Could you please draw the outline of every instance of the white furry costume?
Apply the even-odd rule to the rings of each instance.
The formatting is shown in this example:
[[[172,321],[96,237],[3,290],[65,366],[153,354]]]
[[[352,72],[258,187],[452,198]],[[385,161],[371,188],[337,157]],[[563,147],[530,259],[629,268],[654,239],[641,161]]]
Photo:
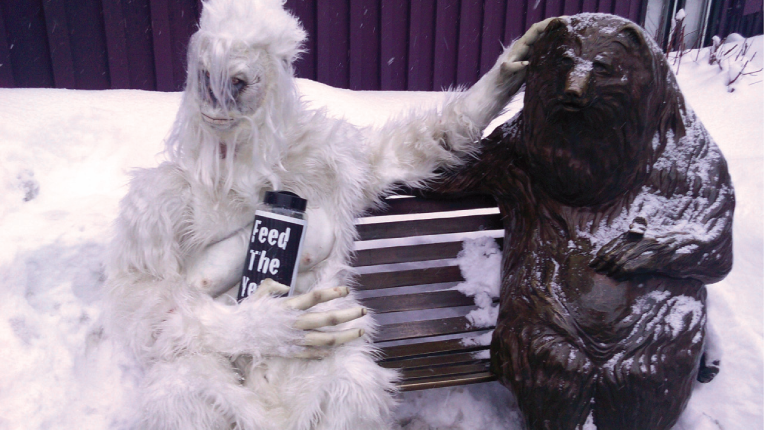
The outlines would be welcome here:
[[[306,33],[277,0],[212,0],[205,2],[199,31],[191,38],[187,84],[178,116],[167,144],[168,160],[155,168],[136,171],[116,221],[108,281],[113,324],[146,367],[140,429],[373,429],[389,427],[396,374],[374,364],[373,348],[365,338],[334,347],[326,358],[319,360],[295,358],[302,332],[291,327],[300,311],[285,308],[273,297],[248,298],[239,304],[214,301],[210,296],[228,288],[209,279],[190,276],[195,263],[225,238],[240,238],[244,248],[236,257],[243,264],[248,227],[266,189],[290,190],[308,200],[308,229],[298,281],[301,292],[347,284],[351,279],[347,261],[355,234],[353,219],[396,183],[415,184],[432,177],[434,169],[457,164],[520,84],[508,81],[501,68],[502,61],[468,92],[454,94],[438,111],[412,113],[379,129],[359,129],[306,108],[296,92],[292,66]],[[362,327],[368,335],[374,333],[374,320],[368,315],[327,330]],[[358,306],[352,295],[315,306],[316,311]],[[204,99],[222,113],[237,112],[237,120],[202,116]],[[232,90],[231,75],[249,77],[245,91]]]

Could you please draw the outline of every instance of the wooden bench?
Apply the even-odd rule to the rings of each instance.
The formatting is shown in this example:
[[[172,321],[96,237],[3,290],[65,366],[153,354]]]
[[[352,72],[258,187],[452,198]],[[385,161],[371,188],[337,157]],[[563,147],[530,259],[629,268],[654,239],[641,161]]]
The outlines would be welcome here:
[[[407,391],[491,381],[496,379],[489,371],[488,345],[484,338],[494,327],[474,327],[464,315],[476,307],[473,298],[451,289],[463,280],[459,267],[452,261],[462,249],[463,238],[452,236],[459,233],[486,234],[501,238],[504,230],[493,197],[481,196],[444,200],[407,196],[395,196],[386,200],[388,207],[359,220],[357,226],[360,238],[356,243],[354,265],[361,273],[356,288],[363,304],[376,312],[381,327],[375,339],[383,354],[379,362],[381,366],[400,369],[402,374],[400,390]],[[418,214],[432,219],[409,219]],[[476,340],[482,333],[483,342]]]

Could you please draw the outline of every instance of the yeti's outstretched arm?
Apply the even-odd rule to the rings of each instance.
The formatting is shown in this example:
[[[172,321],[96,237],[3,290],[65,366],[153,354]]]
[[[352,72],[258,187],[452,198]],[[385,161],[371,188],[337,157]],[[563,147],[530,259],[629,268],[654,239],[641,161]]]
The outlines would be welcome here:
[[[417,113],[391,121],[374,133],[370,140],[371,162],[373,177],[370,195],[375,196],[386,191],[395,183],[416,187],[433,178],[437,169],[458,166],[478,151],[477,144],[485,127],[496,117],[524,83],[529,49],[542,33],[551,19],[547,19],[532,26],[525,34],[502,53],[493,67],[474,85],[466,91],[449,94],[447,101],[439,110]]]
[[[688,109],[685,118],[688,134],[675,143],[671,140],[655,164],[647,186],[637,195],[630,211],[634,216],[630,231],[603,246],[591,264],[596,269],[615,277],[643,273],[660,273],[679,278],[694,278],[706,283],[719,282],[732,268],[732,221],[735,203],[734,194],[726,163],[721,153],[693,112]]]

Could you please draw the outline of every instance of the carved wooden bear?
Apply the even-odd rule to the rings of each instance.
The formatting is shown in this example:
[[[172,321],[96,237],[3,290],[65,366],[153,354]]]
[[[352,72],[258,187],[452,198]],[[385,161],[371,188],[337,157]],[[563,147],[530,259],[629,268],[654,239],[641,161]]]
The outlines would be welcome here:
[[[481,155],[456,172],[447,172],[435,190],[448,193],[486,193],[495,195],[504,219],[505,233],[500,313],[491,348],[493,368],[501,382],[513,390],[530,429],[576,429],[592,422],[599,429],[669,429],[687,404],[698,372],[705,342],[706,284],[720,281],[731,269],[734,196],[725,160],[698,118],[685,102],[663,53],[636,24],[612,15],[584,14],[553,22],[532,49],[523,111],[481,142]]]

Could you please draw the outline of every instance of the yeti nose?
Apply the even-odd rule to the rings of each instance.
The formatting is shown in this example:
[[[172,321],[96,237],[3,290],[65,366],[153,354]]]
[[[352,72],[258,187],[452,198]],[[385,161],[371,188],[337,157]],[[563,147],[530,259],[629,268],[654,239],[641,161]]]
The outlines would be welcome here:
[[[590,73],[587,71],[582,71],[579,69],[573,69],[568,76],[565,88],[565,95],[571,98],[582,98],[586,92],[589,80]]]
[[[218,103],[218,101],[214,94],[213,90],[210,88],[209,87],[208,92],[209,97],[211,104],[214,106],[212,107],[216,107]]]

